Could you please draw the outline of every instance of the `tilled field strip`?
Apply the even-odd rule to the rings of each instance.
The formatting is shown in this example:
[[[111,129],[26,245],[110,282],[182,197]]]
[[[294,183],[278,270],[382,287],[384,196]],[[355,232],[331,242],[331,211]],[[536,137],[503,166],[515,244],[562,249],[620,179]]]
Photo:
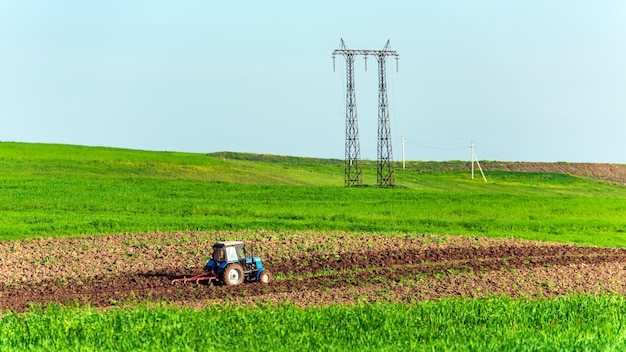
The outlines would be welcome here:
[[[626,251],[618,249],[587,247],[504,240],[459,238],[449,237],[444,244],[433,244],[408,237],[394,239],[393,245],[375,250],[356,247],[352,241],[370,243],[371,237],[349,238],[348,250],[334,249],[319,245],[309,247],[306,241],[281,240],[263,242],[265,251],[274,251],[270,263],[271,270],[278,279],[268,286],[252,283],[234,287],[212,287],[192,283],[171,285],[171,280],[178,277],[195,274],[204,263],[200,262],[193,266],[183,264],[201,255],[197,253],[170,255],[169,261],[159,266],[146,266],[146,270],[132,266],[118,272],[86,275],[81,270],[89,271],[94,263],[88,263],[72,274],[25,282],[6,280],[0,289],[0,305],[2,309],[24,310],[32,303],[60,302],[64,303],[79,302],[105,307],[131,301],[164,301],[195,306],[225,301],[245,303],[288,301],[299,305],[345,303],[372,300],[404,301],[452,296],[469,297],[497,294],[542,296],[574,292],[625,291],[625,284],[621,281],[626,263]],[[124,248],[122,257],[111,260],[131,260],[137,257],[128,248]],[[30,253],[31,257],[39,258],[37,253]],[[327,241],[332,242],[333,237],[328,235]]]
[[[396,265],[405,266],[414,264],[428,272],[430,267],[454,268],[470,264],[473,269],[481,269],[484,265],[478,264],[496,263],[496,265],[490,264],[488,268],[493,269],[500,267],[518,268],[541,265],[563,265],[581,263],[590,263],[617,262],[626,260],[626,251],[614,249],[602,248],[551,247],[540,249],[531,247],[515,248],[521,253],[512,253],[514,248],[503,246],[485,249],[471,249],[463,250],[456,248],[448,250],[404,250],[391,253],[370,252],[344,253],[334,258],[329,258],[325,255],[317,256],[313,254],[309,256],[297,258],[288,262],[275,264],[271,267],[278,273],[309,274],[331,270],[352,270],[362,268],[388,268]]]

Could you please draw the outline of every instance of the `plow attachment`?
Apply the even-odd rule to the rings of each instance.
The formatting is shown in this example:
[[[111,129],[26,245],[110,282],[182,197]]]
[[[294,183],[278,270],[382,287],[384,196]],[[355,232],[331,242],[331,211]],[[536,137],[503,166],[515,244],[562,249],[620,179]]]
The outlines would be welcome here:
[[[207,281],[210,283],[214,280],[218,280],[217,276],[212,272],[214,271],[210,271],[208,272],[204,272],[195,276],[189,278],[185,277],[177,279],[172,280],[172,284],[179,282],[187,283],[188,282],[196,282],[197,284],[202,281]]]

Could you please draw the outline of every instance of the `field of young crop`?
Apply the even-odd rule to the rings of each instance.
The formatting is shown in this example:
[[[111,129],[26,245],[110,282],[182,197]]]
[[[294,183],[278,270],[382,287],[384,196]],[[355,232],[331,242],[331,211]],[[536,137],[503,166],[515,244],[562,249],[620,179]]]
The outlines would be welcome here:
[[[620,184],[556,173],[488,171],[489,183],[470,179],[464,171],[397,170],[397,189],[343,188],[342,161],[223,153],[212,155],[147,152],[85,147],[0,143],[0,306],[0,349],[81,349],[221,350],[232,347],[261,350],[319,349],[324,350],[497,350],[617,350],[626,348],[626,299],[626,188]],[[235,287],[172,283],[172,279],[198,274],[209,257],[213,241],[239,238],[253,244],[276,278],[271,285],[248,283]],[[376,170],[366,169],[365,181],[373,185]]]

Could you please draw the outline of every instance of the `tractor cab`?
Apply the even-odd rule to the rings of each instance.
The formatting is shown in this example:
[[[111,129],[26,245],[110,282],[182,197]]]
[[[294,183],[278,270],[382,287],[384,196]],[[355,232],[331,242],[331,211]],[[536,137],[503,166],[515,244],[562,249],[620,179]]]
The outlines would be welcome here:
[[[213,252],[212,259],[217,263],[227,262],[228,263],[241,262],[242,260],[245,264],[245,255],[244,242],[240,241],[225,241],[221,242],[218,242],[213,245]]]

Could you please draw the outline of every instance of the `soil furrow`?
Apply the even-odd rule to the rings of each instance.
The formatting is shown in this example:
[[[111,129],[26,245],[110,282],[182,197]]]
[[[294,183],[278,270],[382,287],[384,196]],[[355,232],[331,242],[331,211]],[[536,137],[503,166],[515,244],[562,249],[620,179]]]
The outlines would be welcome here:
[[[192,283],[171,285],[171,279],[178,277],[181,271],[190,274],[189,270],[174,267],[159,271],[109,277],[97,276],[86,281],[42,280],[36,283],[21,285],[6,285],[1,288],[2,308],[24,310],[32,303],[70,303],[79,302],[101,307],[114,305],[129,301],[162,300],[174,302],[236,300],[245,298],[263,300],[277,295],[292,296],[304,290],[311,291],[352,288],[357,290],[374,285],[390,286],[409,280],[425,281],[450,276],[465,277],[465,282],[474,280],[477,276],[493,271],[523,272],[538,267],[574,267],[578,265],[593,266],[603,264],[615,264],[623,269],[626,257],[622,251],[602,249],[595,251],[585,248],[568,248],[567,252],[559,248],[543,249],[531,248],[522,252],[536,256],[521,256],[509,247],[461,250],[454,248],[447,256],[445,250],[426,251],[402,251],[384,260],[384,255],[365,251],[355,254],[344,254],[337,260],[329,261],[326,255],[308,257],[308,266],[301,266],[302,259],[285,261],[279,268],[290,268],[296,270],[285,273],[286,277],[267,286],[252,283],[236,287],[197,285]],[[449,291],[450,287],[440,287],[436,292]],[[437,260],[425,262],[425,258]],[[441,285],[435,281],[435,287]]]

